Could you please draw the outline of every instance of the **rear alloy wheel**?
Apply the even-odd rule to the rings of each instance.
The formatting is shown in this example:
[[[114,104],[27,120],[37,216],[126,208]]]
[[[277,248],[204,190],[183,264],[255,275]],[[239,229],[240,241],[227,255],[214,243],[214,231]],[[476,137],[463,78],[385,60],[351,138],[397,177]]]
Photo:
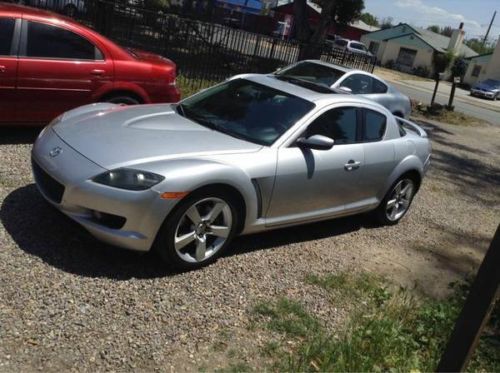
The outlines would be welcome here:
[[[377,219],[379,222],[385,225],[393,225],[398,223],[408,211],[416,191],[415,181],[408,177],[406,177],[398,180],[393,186],[376,211]]]
[[[233,201],[220,193],[203,193],[203,194],[186,198],[166,221],[157,239],[156,248],[162,257],[168,264],[180,269],[186,270],[200,268],[216,260],[221,254],[234,235],[238,218]]]

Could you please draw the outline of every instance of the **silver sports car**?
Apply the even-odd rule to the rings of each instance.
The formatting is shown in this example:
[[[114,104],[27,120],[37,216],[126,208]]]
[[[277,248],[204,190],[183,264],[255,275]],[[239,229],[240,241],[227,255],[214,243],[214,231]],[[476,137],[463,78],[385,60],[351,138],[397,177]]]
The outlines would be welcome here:
[[[330,88],[362,96],[375,101],[384,106],[392,113],[398,117],[409,118],[411,111],[411,103],[409,98],[394,87],[375,75],[367,72],[336,65],[317,60],[305,60],[286,67],[275,73],[276,75],[293,77],[323,85]]]
[[[251,74],[236,77],[175,104],[145,105],[128,107],[106,103],[88,105],[69,111],[57,118],[40,133],[32,152],[33,173],[40,192],[51,204],[82,225],[96,237],[114,245],[141,251],[156,249],[168,263],[184,269],[201,267],[217,259],[235,235],[252,233],[370,211],[380,223],[395,224],[405,215],[430,163],[431,145],[424,130],[409,121],[397,119],[386,109],[375,102],[351,95],[333,94],[322,86],[299,80],[288,81],[279,77]]]

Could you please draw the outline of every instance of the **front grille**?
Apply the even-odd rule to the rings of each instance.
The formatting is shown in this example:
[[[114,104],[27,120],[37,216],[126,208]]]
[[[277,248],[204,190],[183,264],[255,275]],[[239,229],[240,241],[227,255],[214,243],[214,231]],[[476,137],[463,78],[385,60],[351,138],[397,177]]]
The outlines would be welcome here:
[[[34,161],[32,159],[32,167],[36,183],[39,187],[45,196],[51,200],[56,203],[61,203],[62,199],[64,193],[65,187],[46,172]]]

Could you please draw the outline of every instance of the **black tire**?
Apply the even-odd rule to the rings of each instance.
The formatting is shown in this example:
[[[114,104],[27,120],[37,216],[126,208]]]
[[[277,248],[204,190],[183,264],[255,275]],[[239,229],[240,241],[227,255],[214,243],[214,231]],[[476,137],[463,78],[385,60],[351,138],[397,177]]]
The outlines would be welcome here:
[[[125,95],[115,95],[117,96],[112,96],[104,99],[103,102],[107,102],[111,103],[129,105],[137,105],[141,103],[137,98],[131,96]]]
[[[209,265],[218,259],[224,252],[234,237],[236,233],[240,218],[238,214],[237,203],[236,199],[232,195],[223,192],[216,188],[207,188],[196,192],[184,198],[174,210],[166,219],[157,235],[153,249],[157,252],[168,267],[178,270],[194,270]],[[182,223],[182,219],[186,219],[185,213],[193,206],[208,199],[216,199],[221,200],[226,203],[231,212],[232,218],[229,234],[220,248],[210,256],[201,261],[194,262],[186,261],[176,249],[174,242],[178,228]],[[186,246],[187,248],[196,250],[196,240]],[[192,249],[189,245],[193,245]]]
[[[389,189],[386,195],[378,207],[374,212],[374,216],[377,222],[382,225],[394,225],[398,224],[401,219],[406,215],[410,208],[412,202],[417,190],[417,184],[413,177],[407,176],[403,176],[393,183]],[[411,183],[411,192],[407,202],[408,204],[405,209],[402,213],[395,214],[394,218],[390,218],[388,210],[389,206],[388,205],[389,201],[393,201],[394,197],[395,189],[402,181],[404,186],[406,181],[407,182]],[[406,204],[406,197],[405,202]]]

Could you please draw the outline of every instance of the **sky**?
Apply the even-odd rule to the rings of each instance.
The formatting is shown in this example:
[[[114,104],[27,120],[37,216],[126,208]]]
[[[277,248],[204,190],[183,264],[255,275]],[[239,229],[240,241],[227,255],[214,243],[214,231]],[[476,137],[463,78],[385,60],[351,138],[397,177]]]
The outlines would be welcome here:
[[[458,27],[460,22],[464,22],[464,28],[466,32],[466,38],[479,37],[485,35],[492,16],[495,10],[498,11],[495,21],[490,33],[490,41],[496,40],[500,34],[500,0],[364,0],[366,11],[376,16],[380,20],[389,17],[393,17],[393,23],[403,22],[420,27],[436,24],[442,27],[447,26]]]

